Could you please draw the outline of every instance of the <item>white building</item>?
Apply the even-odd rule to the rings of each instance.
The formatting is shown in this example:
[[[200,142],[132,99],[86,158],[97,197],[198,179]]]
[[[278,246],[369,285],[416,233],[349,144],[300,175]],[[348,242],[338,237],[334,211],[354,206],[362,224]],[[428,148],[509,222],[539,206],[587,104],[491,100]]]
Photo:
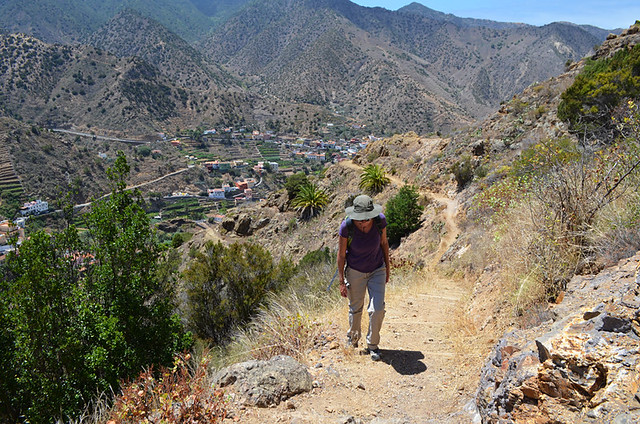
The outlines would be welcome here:
[[[24,204],[20,211],[23,216],[42,213],[48,211],[48,202],[39,200],[25,203]]]
[[[209,189],[208,192],[208,197],[212,199],[224,200],[225,198],[225,190],[221,189]]]

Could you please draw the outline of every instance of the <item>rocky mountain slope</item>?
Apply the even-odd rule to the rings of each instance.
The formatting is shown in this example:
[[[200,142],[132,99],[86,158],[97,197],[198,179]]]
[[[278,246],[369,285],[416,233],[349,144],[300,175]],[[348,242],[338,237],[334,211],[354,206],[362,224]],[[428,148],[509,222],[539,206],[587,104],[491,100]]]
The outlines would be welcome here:
[[[346,0],[317,2],[254,2],[218,29],[200,47],[234,70],[256,79],[256,87],[263,92],[277,93],[284,98],[327,105],[367,121],[383,121],[402,130],[416,130],[419,134],[435,129],[450,128],[483,115],[533,82],[544,80],[561,72],[566,62],[581,59],[600,39],[575,25],[558,23],[539,28],[526,25],[469,25],[467,21],[452,20],[443,15],[360,7]]]
[[[354,119],[384,134],[413,130],[421,134],[459,128],[486,114],[534,81],[541,81],[561,72],[566,62],[578,60],[604,38],[604,34],[562,22],[541,27],[455,18],[414,4],[398,12],[359,6],[347,0],[226,2],[213,6],[200,2],[132,2],[112,0],[101,4],[65,2],[4,2],[1,26],[10,32],[20,31],[41,37],[45,41],[88,42],[129,62],[141,58],[154,68],[154,72],[170,80],[155,83],[170,88],[174,99],[157,98],[154,103],[164,103],[162,112],[152,117],[156,128],[170,116],[175,118],[170,125],[224,122],[227,126],[242,123],[262,125],[269,119],[295,131],[315,131],[312,124],[305,128],[302,117],[294,117],[299,106],[319,114]],[[113,97],[99,92],[105,99],[87,101],[92,111],[75,110],[71,115],[76,125],[99,125],[95,111]],[[110,116],[106,107],[107,118],[100,125],[115,130],[130,130],[127,122],[140,123],[125,110],[123,120]],[[14,114],[45,124],[47,119],[61,121],[56,114],[20,112],[18,102],[7,105]],[[117,102],[131,101],[116,90]],[[77,69],[72,71],[88,73],[90,69]],[[34,61],[34,74],[41,73]],[[122,72],[121,79],[131,75]]]
[[[198,91],[206,91],[213,88],[223,88],[236,87],[236,91],[240,91],[239,82],[217,64],[208,62],[201,53],[196,50],[183,39],[168,30],[157,22],[144,16],[135,10],[125,9],[96,31],[88,38],[88,43],[123,58],[136,57],[143,59],[156,68],[178,86]]]
[[[0,26],[10,32],[22,32],[51,43],[78,44],[124,9],[132,9],[161,23],[186,40],[193,41],[203,36],[221,20],[223,20],[245,4],[249,0],[223,0],[215,2],[203,0],[168,0],[142,1],[120,0],[7,0],[0,3]]]

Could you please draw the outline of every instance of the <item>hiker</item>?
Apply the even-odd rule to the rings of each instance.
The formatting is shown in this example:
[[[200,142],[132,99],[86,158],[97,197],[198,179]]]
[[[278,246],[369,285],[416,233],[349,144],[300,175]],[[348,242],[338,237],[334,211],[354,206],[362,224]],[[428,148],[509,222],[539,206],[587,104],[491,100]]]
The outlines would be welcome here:
[[[385,313],[385,285],[389,281],[390,271],[389,246],[386,234],[386,219],[382,212],[382,206],[377,204],[367,195],[359,195],[354,199],[353,206],[344,209],[347,217],[341,224],[339,231],[339,245],[337,260],[340,294],[349,299],[349,330],[347,334],[347,346],[357,347],[361,334],[361,320],[366,290],[369,295],[369,326],[367,335],[365,352],[375,361],[381,360],[379,348],[380,331]]]

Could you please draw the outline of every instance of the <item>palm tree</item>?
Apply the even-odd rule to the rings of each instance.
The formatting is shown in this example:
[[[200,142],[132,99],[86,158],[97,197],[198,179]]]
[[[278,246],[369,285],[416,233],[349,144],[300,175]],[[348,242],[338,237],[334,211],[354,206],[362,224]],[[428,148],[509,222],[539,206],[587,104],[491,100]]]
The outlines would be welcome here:
[[[359,185],[359,189],[375,194],[381,192],[390,181],[382,167],[374,164],[370,164],[365,167],[360,177],[361,179]]]
[[[328,203],[328,197],[325,191],[319,188],[313,183],[311,183],[300,186],[299,190],[296,196],[292,201],[292,205],[300,215],[301,219],[308,219],[312,218],[320,213]]]

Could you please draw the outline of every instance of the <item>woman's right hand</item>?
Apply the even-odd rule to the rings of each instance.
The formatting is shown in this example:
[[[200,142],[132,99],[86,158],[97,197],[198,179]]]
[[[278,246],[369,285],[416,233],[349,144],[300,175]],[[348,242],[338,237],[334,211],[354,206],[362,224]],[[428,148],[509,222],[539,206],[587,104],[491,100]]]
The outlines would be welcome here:
[[[339,284],[339,288],[341,296],[346,298],[348,293],[348,288],[344,280],[341,280],[343,281]]]

